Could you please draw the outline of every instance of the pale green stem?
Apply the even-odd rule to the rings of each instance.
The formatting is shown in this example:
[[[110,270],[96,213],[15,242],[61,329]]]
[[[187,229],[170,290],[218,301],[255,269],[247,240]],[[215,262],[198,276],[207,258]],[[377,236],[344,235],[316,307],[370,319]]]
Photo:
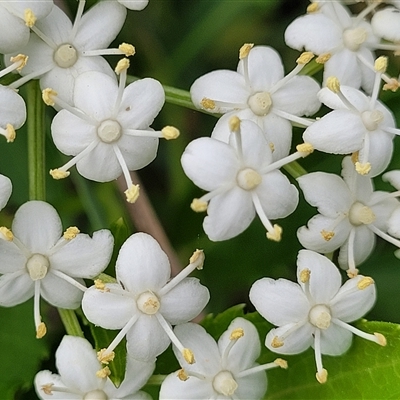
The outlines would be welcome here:
[[[62,322],[65,328],[67,334],[84,338],[84,334],[79,323],[78,319],[74,310],[70,310],[66,309],[58,308],[58,311]]]

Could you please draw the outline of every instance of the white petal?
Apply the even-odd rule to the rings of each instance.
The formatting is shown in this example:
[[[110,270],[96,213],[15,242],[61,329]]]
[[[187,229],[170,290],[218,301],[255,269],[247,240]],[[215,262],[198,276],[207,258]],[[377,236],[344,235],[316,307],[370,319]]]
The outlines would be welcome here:
[[[393,213],[387,223],[388,225],[388,233],[393,236],[397,238],[400,238],[400,207],[398,207]]]
[[[144,233],[137,233],[130,236],[121,247],[116,263],[116,271],[117,279],[121,282],[127,290],[135,294],[139,294],[149,290],[155,292],[165,285],[169,279],[171,273],[170,264],[167,256],[155,239],[149,235]]]
[[[362,62],[358,58],[357,62],[358,62],[359,69],[361,73],[361,86],[367,94],[371,94],[373,90],[375,72],[368,67]],[[358,50],[358,55],[368,61],[369,65],[373,65],[375,61],[375,55],[369,48],[363,47]],[[376,46],[371,46],[372,48]]]
[[[250,88],[247,87],[244,77],[239,73],[227,70],[217,70],[219,71],[214,71],[200,77],[194,82],[190,89],[191,98],[196,107],[201,108],[201,101],[205,98],[211,99],[215,101],[220,101],[237,104],[243,104],[247,109],[247,100],[250,94]],[[222,107],[217,107],[211,112],[225,113],[233,110],[235,107],[226,106]]]
[[[0,276],[0,306],[11,307],[24,302],[33,296],[34,292],[34,284],[32,280],[29,275],[26,273],[15,278],[13,278],[8,274]]]
[[[68,389],[63,382],[58,374],[53,374],[49,371],[45,370],[40,372],[36,374],[34,382],[36,392],[40,399],[45,400],[82,400],[82,395],[64,392],[53,391],[51,394],[46,394],[42,387],[53,384],[55,386],[59,388],[63,388]]]
[[[11,180],[7,177],[5,176],[0,174],[0,210],[4,208],[8,201],[11,195],[12,189],[12,185]]]
[[[331,323],[328,329],[324,330],[320,330],[321,334],[321,353],[323,354],[335,356],[340,355],[347,351],[351,345],[352,339],[352,333],[349,331],[343,328]]]
[[[263,397],[267,389],[267,379],[265,371],[261,371],[241,378],[234,377],[239,387],[235,390],[235,395],[240,399],[253,400],[257,400]]]
[[[250,193],[238,187],[234,187],[228,191],[211,199],[207,211],[208,215],[204,218],[203,227],[205,232],[212,241],[217,241],[226,240],[236,236],[243,232],[251,223],[255,215],[255,211]]]
[[[341,85],[341,91],[348,101],[360,112],[365,111],[370,109],[369,98],[362,92],[358,90],[353,87]],[[344,103],[338,95],[327,88],[323,88],[319,91],[318,96],[319,100],[327,106],[332,109],[349,110],[348,106]]]
[[[303,48],[316,54],[320,54],[328,52],[338,46],[342,41],[342,29],[324,14],[315,13],[299,17],[292,22],[285,31],[285,41],[288,46],[301,51]]]
[[[308,250],[300,250],[298,254],[297,265],[297,276],[299,284],[304,288],[305,284],[301,282],[300,277],[301,272],[306,269],[310,270],[309,288],[310,293],[316,304],[328,304],[331,299],[336,295],[341,286],[341,276],[337,267],[326,257],[318,253]]]
[[[393,213],[400,204],[398,200],[394,198],[386,197],[389,195],[387,192],[375,191],[371,197],[371,202],[372,206],[370,207],[374,214],[376,218],[373,222],[373,225],[385,232],[388,228],[388,223]]]
[[[8,11],[1,5],[0,16],[0,52],[4,54],[9,53],[15,52],[17,51],[28,43],[30,32],[29,28],[26,26],[23,20],[12,14]]]
[[[4,86],[0,85],[0,97],[1,101],[0,106],[1,113],[0,114],[0,125],[4,130],[9,123],[16,129],[20,128],[24,124],[26,120],[26,108],[25,103],[22,97],[12,89]]]
[[[147,129],[151,124],[160,111],[165,101],[165,95],[163,87],[156,79],[146,78],[134,82],[130,84],[125,88],[118,114],[117,119],[123,128],[134,129]]]
[[[86,12],[82,16],[74,42],[80,50],[91,50],[107,48],[113,40],[114,40],[121,29],[126,17],[126,9],[117,2],[115,1],[103,1],[96,4]]]
[[[284,340],[284,345],[278,348],[271,347],[272,340],[277,336],[283,335],[296,324],[291,323],[275,329],[272,329],[267,335],[265,340],[265,344],[267,348],[276,353],[289,355],[292,354],[297,354],[302,352],[309,348],[312,344],[314,340],[313,334],[315,327],[308,323],[306,323],[300,327],[292,333]]]
[[[385,182],[389,182],[392,186],[398,190],[400,190],[400,170],[394,170],[387,172],[382,175],[382,178]]]
[[[268,92],[276,82],[283,78],[284,74],[283,66],[281,58],[278,52],[272,48],[267,46],[256,46],[251,49],[247,60],[248,64],[248,75],[252,92]],[[238,65],[237,71],[244,76],[244,62],[242,59]]]
[[[373,16],[371,22],[374,33],[381,38],[391,41],[396,42],[400,41],[400,15],[398,9],[389,7],[382,10],[376,12]]]
[[[343,213],[347,213],[351,207],[352,201],[352,197],[347,185],[340,177],[334,174],[322,172],[312,172],[297,178],[297,180],[307,202],[313,206],[318,207],[318,211],[325,216],[331,218],[336,218]]]
[[[0,262],[0,274],[4,274],[14,272],[18,270],[24,270],[27,261],[27,257],[23,253],[15,244],[15,243],[0,239],[0,255],[1,253]]]
[[[211,138],[200,138],[189,143],[184,152],[181,159],[182,166],[186,175],[200,188],[210,191],[215,189],[228,182],[235,182],[236,176],[239,169],[239,162],[233,148],[227,144]]]
[[[72,277],[85,278],[93,278],[106,268],[111,258],[114,242],[113,237],[110,231],[104,229],[94,232],[92,239],[89,235],[83,234],[79,234],[51,256],[50,261],[52,268],[63,272]]]
[[[181,324],[189,321],[196,317],[204,308],[208,302],[210,297],[209,291],[205,286],[201,285],[199,280],[196,278],[186,278],[164,295],[161,299],[161,306],[159,311],[167,321],[173,325]]]
[[[130,297],[105,291],[98,290],[92,285],[84,294],[82,301],[82,308],[87,319],[93,323],[106,329],[120,329],[125,326],[128,321],[137,313],[136,302]],[[121,290],[121,286],[117,284],[107,284],[107,287],[111,289]]]
[[[59,45],[63,43],[68,43],[69,35],[72,29],[72,22],[64,12],[58,7],[54,6],[49,14],[44,18],[36,22],[36,25],[39,30],[48,37],[52,39],[55,44]],[[38,53],[37,58],[41,57]]]
[[[87,340],[76,336],[64,336],[56,352],[56,365],[62,380],[66,387],[77,390],[82,393],[88,392],[102,387],[102,379],[97,377],[96,376],[96,372],[101,369],[101,364],[98,360],[95,351]]]
[[[375,284],[372,284],[362,290],[357,288],[357,284],[365,277],[361,275],[357,275],[357,276],[346,281],[329,305],[332,312],[332,316],[346,322],[352,322],[364,316],[373,306],[376,300],[376,293]]]
[[[149,0],[118,0],[119,3],[123,5],[129,9],[134,10],[143,10],[147,5]]]
[[[252,303],[260,314],[271,323],[278,326],[284,325],[303,320],[307,318],[310,308],[307,298],[299,285],[286,279],[282,279],[274,280],[270,278],[262,278],[254,283],[251,288],[249,296]]]
[[[12,230],[15,236],[33,253],[38,253],[46,255],[59,239],[62,233],[62,228],[61,221],[56,210],[49,204],[42,201],[28,201],[21,206],[17,211],[12,226]]]

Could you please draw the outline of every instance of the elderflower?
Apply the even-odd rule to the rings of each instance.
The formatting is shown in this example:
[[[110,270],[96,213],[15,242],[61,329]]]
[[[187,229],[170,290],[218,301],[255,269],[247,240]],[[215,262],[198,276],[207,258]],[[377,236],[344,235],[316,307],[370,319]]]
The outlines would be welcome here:
[[[138,10],[136,11],[143,10],[148,4],[149,0],[117,0],[118,2],[127,8],[133,10]]]
[[[278,161],[273,162],[272,152],[261,130],[256,123],[249,120],[240,121],[238,117],[232,117],[229,125],[232,131],[228,144],[213,138],[199,138],[189,144],[182,155],[181,162],[186,175],[199,187],[210,192],[198,199],[194,199],[191,206],[195,212],[207,211],[203,226],[205,232],[212,241],[226,240],[238,235],[248,227],[257,213],[266,229],[268,239],[280,241],[282,228],[278,225],[272,225],[269,219],[283,218],[292,213],[298,204],[298,192],[285,175],[279,171],[280,167],[298,158],[304,157],[312,151],[311,147],[304,144],[299,146],[297,152]]]
[[[299,117],[303,115],[310,116],[317,112],[320,107],[320,103],[316,96],[320,88],[318,83],[311,77],[297,75],[314,55],[307,53],[302,54],[297,61],[297,65],[289,74],[285,76],[282,62],[280,56],[273,48],[265,46],[254,46],[248,44],[243,46],[240,52],[240,60],[236,71],[224,70],[213,71],[197,79],[193,84],[190,90],[193,103],[198,107],[213,113],[220,113],[224,114],[217,123],[212,134],[212,138],[228,142],[230,132],[228,128],[228,122],[233,115],[237,115],[241,119],[248,119],[256,122],[263,131],[270,146],[273,151],[272,155],[274,160],[287,156],[290,150],[292,135],[291,121],[306,126],[310,125],[311,121]]]
[[[5,176],[0,174],[0,210],[4,208],[8,201],[11,195],[12,189],[12,185],[11,180],[7,177]]]
[[[155,368],[155,362],[142,362],[128,357],[124,379],[117,389],[108,377],[111,373],[108,367],[103,368],[101,363],[97,360],[96,352],[85,338],[70,336],[64,336],[55,354],[56,364],[59,374],[54,374],[47,370],[37,373],[34,381],[36,393],[41,400],[61,399],[86,400],[105,400],[109,399],[118,400],[128,399],[147,400],[151,399],[150,395],[138,390],[145,384]]]
[[[0,279],[0,306],[10,307],[24,302],[34,296],[34,319],[38,339],[46,334],[46,326],[41,320],[39,305],[41,296],[53,306],[69,309],[75,309],[79,307],[83,293],[86,288],[83,278],[93,278],[105,269],[111,257],[113,245],[113,238],[109,230],[95,231],[92,238],[85,234],[81,234],[76,227],[67,228],[63,236],[61,221],[56,211],[50,204],[40,201],[29,201],[21,206],[16,212],[11,231],[4,227],[0,228]]]
[[[342,180],[338,175],[322,172],[316,172],[307,174],[297,179],[307,202],[318,208],[319,213],[310,220],[306,226],[299,228],[297,235],[300,242],[306,248],[322,253],[328,253],[340,248],[338,259],[339,265],[348,271],[349,276],[357,275],[356,266],[363,262],[371,253],[374,247],[376,235],[400,247],[400,242],[387,235],[387,222],[391,214],[400,204],[394,196],[400,192],[388,193],[379,191],[373,192],[373,184],[370,178],[361,176],[355,172],[351,158],[345,157],[342,164]]]
[[[173,347],[176,356],[182,368],[181,370],[171,374],[162,382],[160,393],[160,400],[195,399],[210,400],[214,399],[257,400],[263,396],[267,388],[267,382],[265,370],[277,367],[287,368],[286,361],[279,359],[266,365],[260,365],[255,362],[260,355],[261,349],[258,333],[253,324],[241,317],[234,319],[228,328],[221,336],[217,343],[202,327],[193,323],[184,324],[176,327],[174,330],[178,338],[186,345],[194,350],[196,355],[196,363],[192,365],[188,364],[177,349]]]
[[[317,253],[307,250],[300,250],[297,262],[297,273],[298,285],[286,279],[275,280],[268,278],[263,278],[255,282],[250,291],[250,300],[260,314],[267,320],[278,327],[268,333],[265,340],[266,347],[274,352],[287,355],[300,353],[312,346],[314,350],[317,369],[316,378],[321,383],[326,383],[328,373],[322,363],[322,354],[337,356],[342,354],[348,350],[352,341],[352,333],[385,347],[387,339],[380,333],[368,334],[348,324],[360,318],[371,309],[376,299],[375,284],[371,278],[359,275],[347,281],[341,287],[341,275],[335,265],[327,258]]]
[[[33,32],[27,45],[19,50],[28,56],[29,60],[25,68],[21,72],[22,78],[14,82],[10,87],[16,87],[29,80],[39,78],[41,89],[52,87],[66,102],[72,102],[75,77],[86,71],[97,71],[113,76],[113,71],[105,59],[100,55],[113,54],[125,54],[123,50],[107,49],[108,45],[113,41],[121,29],[126,17],[126,9],[116,1],[102,1],[93,6],[90,10],[83,14],[85,0],[79,0],[77,15],[73,24],[65,13],[55,5],[48,16],[39,21],[32,28]]]
[[[190,349],[184,348],[173,333],[171,326],[184,323],[194,318],[203,310],[209,299],[209,293],[207,288],[200,284],[198,278],[186,278],[195,269],[202,269],[204,258],[203,251],[197,250],[190,259],[190,264],[175,277],[170,280],[171,269],[167,256],[162,250],[156,240],[144,233],[136,233],[129,237],[121,248],[116,263],[116,273],[117,283],[105,283],[99,281],[85,292],[82,302],[82,308],[88,320],[97,325],[107,329],[122,329],[107,349],[103,349],[98,356],[101,361],[106,361],[113,358],[113,350],[126,335],[128,355],[141,360],[150,360],[165,351],[171,341],[177,345],[187,360],[194,363],[193,354]]]

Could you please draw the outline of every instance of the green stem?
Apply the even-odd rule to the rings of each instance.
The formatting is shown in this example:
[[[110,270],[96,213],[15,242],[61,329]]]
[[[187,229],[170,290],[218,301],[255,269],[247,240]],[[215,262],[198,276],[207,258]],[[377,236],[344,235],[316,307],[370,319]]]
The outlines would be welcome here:
[[[84,335],[80,325],[78,319],[74,310],[70,310],[66,309],[58,308],[58,311],[62,322],[68,335],[71,335],[80,337],[84,338]]]
[[[166,377],[166,375],[152,375],[149,379],[147,383],[147,385],[155,385],[160,386],[165,379]]]
[[[28,166],[29,188],[29,200],[40,200],[45,201],[46,197],[45,176],[45,131],[44,127],[45,111],[45,106],[42,100],[38,81],[32,81],[27,84],[27,124],[28,146]]]
[[[297,161],[296,161],[294,161],[290,163],[283,166],[282,168],[287,172],[295,179],[308,173],[307,172]]]

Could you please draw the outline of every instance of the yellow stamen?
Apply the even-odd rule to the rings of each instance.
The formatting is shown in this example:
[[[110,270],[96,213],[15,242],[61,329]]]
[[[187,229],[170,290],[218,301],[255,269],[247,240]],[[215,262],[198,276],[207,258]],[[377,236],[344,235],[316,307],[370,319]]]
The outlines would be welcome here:
[[[163,137],[167,140],[169,140],[178,138],[180,134],[180,131],[176,128],[172,126],[166,126],[161,130]]]
[[[325,241],[329,241],[334,237],[335,233],[333,231],[329,231],[323,230],[319,233],[321,233],[321,235]]]
[[[374,336],[377,338],[378,342],[378,344],[382,346],[386,346],[387,345],[387,341],[384,335],[380,334],[381,333],[374,332]]]
[[[119,61],[115,69],[115,73],[118,75],[122,72],[128,69],[130,65],[129,59],[128,58],[124,58],[120,60]]]
[[[207,110],[211,110],[215,109],[215,102],[211,99],[207,98],[203,98],[200,103],[200,104],[203,108]]]
[[[111,375],[111,372],[108,366],[105,367],[101,369],[96,372],[96,376],[99,378],[106,378]]]
[[[229,128],[231,132],[238,132],[240,128],[240,126],[241,120],[236,116],[232,116],[229,121]]]
[[[123,43],[119,45],[118,49],[127,56],[127,57],[132,56],[136,53],[135,47],[132,45],[127,43]]]
[[[133,184],[124,192],[126,196],[127,202],[131,203],[135,203],[139,196],[140,188],[138,184],[136,185]]]
[[[369,162],[365,163],[356,162],[355,164],[355,168],[357,172],[361,175],[365,175],[369,173],[371,169],[371,165]]]
[[[75,238],[80,232],[80,230],[76,227],[71,227],[67,228],[63,235],[64,239],[69,240],[71,240]]]
[[[328,375],[328,373],[326,369],[322,369],[322,371],[316,373],[316,378],[318,382],[322,384],[326,383]]]
[[[278,242],[281,240],[282,232],[282,227],[276,224],[274,224],[273,228],[275,229],[271,232],[272,231],[268,231],[266,234],[266,237],[270,240]]]
[[[388,61],[387,57],[383,56],[379,56],[375,61],[374,66],[375,71],[381,73],[385,73],[387,68],[388,62]]]
[[[101,279],[97,279],[93,281],[96,289],[106,292],[109,292],[110,290],[110,289],[106,287],[105,283]]]
[[[400,87],[400,83],[397,79],[393,78],[391,78],[389,82],[388,82],[383,86],[383,90],[391,90],[392,92],[396,92],[399,87]]]
[[[309,281],[310,279],[311,271],[307,268],[305,269],[303,269],[300,273],[300,281],[303,283],[305,283]]]
[[[7,228],[3,226],[1,227],[0,228],[0,234],[2,239],[8,241],[12,241],[14,236],[13,237],[13,233]]]
[[[240,60],[248,56],[249,53],[252,48],[253,48],[254,44],[255,43],[246,43],[240,48],[239,53],[239,58]]]
[[[353,152],[351,155],[351,161],[354,163],[352,164],[356,164],[357,161],[358,163],[359,157],[359,151],[355,151],[357,152]]]
[[[42,91],[42,98],[45,104],[49,106],[54,106],[55,104],[54,99],[53,101],[52,97],[57,96],[57,92],[50,88],[47,88]]]
[[[362,290],[368,287],[373,284],[374,284],[374,280],[370,277],[363,277],[357,284],[358,289]]]
[[[306,10],[307,13],[314,13],[318,11],[319,9],[319,4],[315,2],[308,5],[308,6]]]
[[[230,336],[230,340],[236,340],[244,336],[244,330],[241,328],[237,328],[232,331]]]
[[[274,363],[281,368],[286,369],[288,368],[288,364],[286,360],[279,358],[278,358],[274,360]]]
[[[271,343],[271,347],[276,348],[282,347],[284,344],[284,342],[280,340],[279,339],[276,335],[272,340]]]
[[[182,354],[184,358],[187,363],[191,364],[195,363],[195,360],[193,352],[189,349],[188,348],[184,348],[182,352]]]
[[[331,91],[335,93],[339,93],[340,91],[340,83],[337,77],[329,77],[327,80],[327,86]]]
[[[190,264],[192,264],[198,262],[199,265],[196,268],[199,270],[203,269],[203,266],[205,258],[204,251],[202,250],[196,249],[196,250],[192,255],[189,260]]]
[[[306,64],[310,62],[313,57],[314,59],[314,54],[311,52],[303,52],[298,58],[296,61],[296,63],[302,65]]]
[[[305,157],[312,153],[314,151],[314,147],[309,143],[303,143],[296,146],[296,150],[301,153],[304,153],[303,157]]]
[[[26,65],[28,58],[29,57],[23,54],[19,54],[15,56],[10,58],[10,61],[13,63],[18,63],[19,61],[20,65],[16,68],[18,70],[16,71],[21,71],[24,66]]]
[[[184,370],[185,369],[182,369],[178,371],[177,376],[181,381],[186,381],[189,377]]]
[[[109,352],[108,352],[106,348],[104,348],[97,352],[97,358],[101,363],[106,364],[110,364],[108,363],[114,360],[115,354],[113,351]]]
[[[269,146],[271,150],[271,152],[274,152],[275,148],[275,147],[274,143],[270,142],[269,145]]]
[[[38,325],[38,326],[36,330],[36,338],[39,339],[43,338],[46,335],[47,331],[46,325],[42,322]]]
[[[49,170],[50,175],[54,178],[52,179],[54,179],[58,180],[63,179],[69,176],[70,174],[70,172],[68,171],[64,171],[59,169]]]
[[[193,211],[198,212],[203,212],[207,210],[208,204],[208,203],[199,199],[195,198],[192,202],[190,206]]]
[[[319,64],[325,64],[331,57],[331,53],[322,53],[324,54],[320,54],[316,59],[316,62]]]
[[[54,385],[53,383],[49,383],[49,384],[42,385],[41,388],[46,395],[53,395],[52,388]]]
[[[30,28],[32,28],[34,25],[37,19],[35,15],[32,10],[28,8],[24,10],[24,17],[25,25]]]
[[[348,269],[346,272],[348,277],[351,279],[357,276],[359,271],[358,269]]]
[[[7,143],[11,143],[15,140],[16,136],[16,132],[12,124],[7,123],[6,128],[6,132],[5,136],[7,141]]]

